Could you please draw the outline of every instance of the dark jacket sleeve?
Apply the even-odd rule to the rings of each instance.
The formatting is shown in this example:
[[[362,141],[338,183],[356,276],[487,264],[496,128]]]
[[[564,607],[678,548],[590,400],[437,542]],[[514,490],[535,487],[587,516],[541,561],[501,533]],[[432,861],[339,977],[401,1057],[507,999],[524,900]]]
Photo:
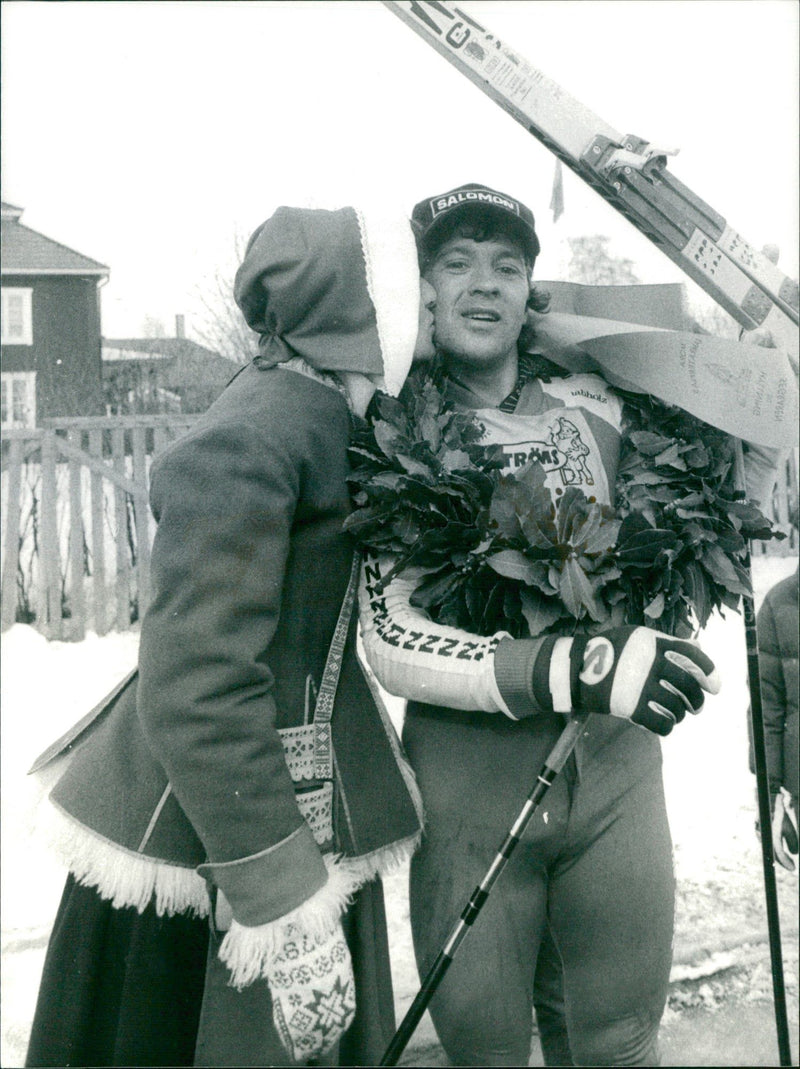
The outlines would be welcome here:
[[[758,614],[757,623],[762,705],[769,788],[771,797],[779,792],[782,779],[784,728],[787,706],[787,698],[780,643],[772,600],[767,596]]]
[[[138,705],[145,735],[166,769],[177,798],[208,852],[209,864],[200,870],[225,892],[237,920],[246,925],[265,923],[299,905],[327,881],[324,863],[307,825],[300,816],[275,723],[274,679],[269,664],[269,647],[277,625],[291,531],[300,492],[301,468],[286,441],[270,437],[243,422],[213,425],[188,436],[153,467],[150,500],[158,523],[152,554],[153,599],[142,625]]]

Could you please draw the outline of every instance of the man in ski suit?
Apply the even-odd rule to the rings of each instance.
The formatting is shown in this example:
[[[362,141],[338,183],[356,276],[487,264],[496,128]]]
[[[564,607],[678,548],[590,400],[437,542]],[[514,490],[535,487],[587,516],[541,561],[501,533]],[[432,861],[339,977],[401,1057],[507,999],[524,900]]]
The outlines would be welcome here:
[[[392,561],[368,555],[362,575],[360,605],[366,655],[386,690],[409,699],[403,737],[422,792],[427,817],[423,846],[412,861],[410,884],[411,919],[418,966],[424,976],[475,886],[480,882],[572,709],[593,712],[570,760],[541,805],[430,1005],[436,1031],[455,1065],[527,1065],[530,1050],[537,951],[550,929],[563,962],[565,1010],[572,1059],[583,1065],[658,1065],[657,1033],[668,989],[674,912],[674,883],[670,837],[663,793],[659,739],[719,688],[715,667],[695,643],[670,638],[643,627],[614,628],[590,640],[581,634],[514,640],[503,632],[482,636],[435,623],[409,602],[422,574],[412,567],[381,587]],[[487,444],[502,444],[509,471],[540,455],[554,500],[571,484],[601,503],[612,503],[619,453],[622,403],[598,375],[539,374],[536,362],[517,348],[529,307],[542,308],[530,280],[539,245],[531,212],[513,197],[471,184],[418,204],[413,211],[423,273],[437,291],[436,341],[446,369],[447,397],[478,415]],[[558,1057],[543,1044],[548,1064],[565,1064]]]

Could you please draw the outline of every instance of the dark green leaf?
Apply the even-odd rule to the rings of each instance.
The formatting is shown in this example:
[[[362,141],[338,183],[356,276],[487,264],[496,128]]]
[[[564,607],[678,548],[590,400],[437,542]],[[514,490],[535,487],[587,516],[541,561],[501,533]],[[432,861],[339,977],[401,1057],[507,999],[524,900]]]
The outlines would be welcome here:
[[[658,465],[669,465],[678,468],[682,470],[686,470],[686,464],[680,456],[680,450],[677,443],[673,443],[666,449],[655,457],[654,462]]]
[[[737,595],[749,594],[748,585],[743,582],[734,565],[721,548],[716,545],[710,545],[704,551],[701,559],[704,566],[715,581],[724,588]]]
[[[495,571],[501,575],[524,582],[527,585],[532,585],[535,581],[536,571],[533,562],[529,561],[521,552],[509,549],[492,554],[487,557],[487,564]]]
[[[376,443],[384,454],[390,458],[394,457],[399,449],[409,446],[407,440],[394,425],[382,420],[375,423],[374,428],[374,435]]]
[[[396,459],[409,474],[423,476],[427,476],[431,473],[428,466],[402,453],[397,452]]]
[[[581,532],[579,545],[584,553],[591,554],[601,553],[612,549],[616,542],[620,527],[620,521],[616,519],[605,518],[600,513],[597,528],[589,533]]]
[[[440,572],[424,580],[415,590],[411,598],[411,604],[418,607],[427,608],[438,603],[455,585],[458,581],[458,576],[451,571]]]
[[[637,534],[634,534],[622,541],[618,540],[615,552],[617,559],[629,563],[638,561],[652,563],[663,550],[673,547],[677,544],[678,540],[674,532],[669,530],[652,528]]]
[[[530,636],[535,637],[548,631],[564,614],[564,610],[557,598],[547,598],[526,588],[520,595],[522,612],[525,618]]]
[[[643,470],[629,476],[630,482],[634,485],[656,485],[665,483],[668,477],[651,471]]]
[[[661,453],[671,445],[671,440],[660,435],[647,431],[634,432],[630,436],[630,440],[643,455],[654,457]]]
[[[579,620],[586,610],[594,620],[599,621],[605,619],[607,614],[596,601],[592,584],[584,573],[576,559],[570,558],[564,562],[559,589],[563,603],[570,613]]]

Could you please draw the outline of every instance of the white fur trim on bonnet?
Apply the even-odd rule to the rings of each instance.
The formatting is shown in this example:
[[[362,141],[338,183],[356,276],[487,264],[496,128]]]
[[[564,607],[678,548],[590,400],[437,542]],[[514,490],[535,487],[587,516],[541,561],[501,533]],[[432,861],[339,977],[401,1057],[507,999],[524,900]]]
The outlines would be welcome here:
[[[384,366],[383,379],[377,379],[377,385],[392,397],[398,395],[410,370],[417,337],[419,320],[420,278],[416,245],[409,219],[397,214],[390,214],[380,208],[363,207],[355,208],[361,233],[369,292],[376,312],[377,326]]]

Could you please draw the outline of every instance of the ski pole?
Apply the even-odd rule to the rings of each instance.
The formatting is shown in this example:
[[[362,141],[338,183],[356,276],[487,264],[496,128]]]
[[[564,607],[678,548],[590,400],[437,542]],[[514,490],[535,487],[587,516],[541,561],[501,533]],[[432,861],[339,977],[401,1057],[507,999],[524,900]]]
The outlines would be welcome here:
[[[772,817],[770,806],[763,711],[761,692],[757,629],[754,601],[751,594],[743,595],[743,615],[745,628],[750,706],[759,819],[769,945],[770,949],[774,1006],[780,1066],[792,1066],[785,988],[778,903],[771,829]],[[737,478],[740,488],[745,489],[743,459],[741,443],[737,443]],[[752,569],[749,548],[746,552],[745,563],[752,590]]]
[[[753,598],[746,594],[743,598],[752,730],[754,752],[762,860],[763,864],[767,921],[772,973],[774,1006],[780,1066],[792,1066],[785,990],[779,913],[771,829],[771,816],[767,772],[763,714],[760,686],[756,621]],[[749,553],[747,563],[749,568]]]
[[[459,919],[439,953],[382,1058],[380,1066],[394,1066],[403,1052],[427,1006],[488,897],[493,886],[505,867],[529,820],[574,748],[589,714],[577,713],[571,716],[553,748],[546,759],[524,804],[485,875],[473,892]]]

